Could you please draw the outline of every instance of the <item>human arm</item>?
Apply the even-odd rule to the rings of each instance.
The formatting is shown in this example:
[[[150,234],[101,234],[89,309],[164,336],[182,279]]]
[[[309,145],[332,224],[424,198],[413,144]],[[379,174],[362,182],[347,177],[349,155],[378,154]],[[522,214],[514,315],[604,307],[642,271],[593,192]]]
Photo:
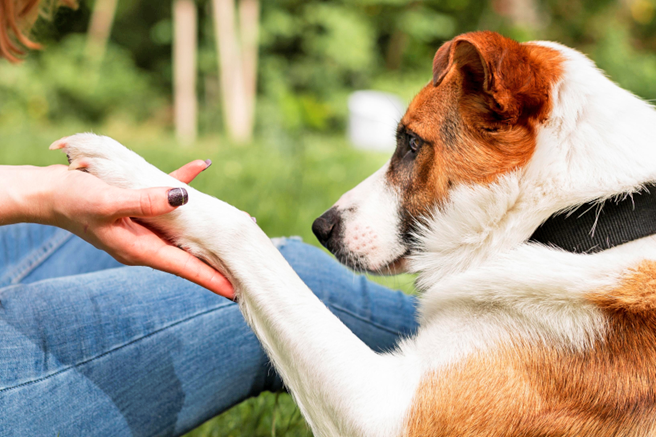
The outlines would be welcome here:
[[[231,284],[218,272],[190,254],[166,242],[155,233],[133,219],[161,215],[173,211],[176,207],[169,204],[168,197],[169,188],[152,188],[141,190],[125,190],[108,185],[92,175],[78,171],[69,171],[66,166],[56,165],[47,167],[17,166],[0,166],[0,224],[31,222],[52,225],[66,229],[108,253],[124,264],[148,266],[183,277],[225,297],[233,298],[234,292]],[[203,161],[194,161],[171,174],[183,182],[189,182],[207,166]]]

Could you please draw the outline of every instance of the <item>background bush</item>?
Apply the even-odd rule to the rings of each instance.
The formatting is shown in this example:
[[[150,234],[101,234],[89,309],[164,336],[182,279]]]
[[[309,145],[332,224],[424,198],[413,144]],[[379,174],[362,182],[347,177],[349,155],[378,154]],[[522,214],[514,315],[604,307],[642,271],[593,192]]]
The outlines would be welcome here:
[[[432,56],[441,44],[458,33],[480,29],[496,30],[520,40],[537,39],[555,40],[579,49],[589,55],[618,83],[647,99],[656,98],[656,21],[654,15],[656,0],[537,0],[539,21],[531,27],[519,25],[499,11],[504,1],[464,0],[366,0],[338,1],[269,0],[261,2],[260,57],[258,73],[257,131],[260,135],[276,137],[290,132],[309,131],[332,133],[344,132],[346,117],[346,99],[351,90],[371,88],[395,92],[407,100],[429,79]],[[60,9],[52,21],[39,21],[35,34],[49,49],[41,53],[35,53],[19,68],[0,62],[0,122],[13,123],[17,116],[44,123],[70,118],[100,125],[113,117],[125,118],[135,123],[154,122],[164,128],[171,128],[171,7],[169,3],[138,0],[120,2],[107,55],[101,65],[90,65],[83,55],[84,35],[93,1],[83,1],[78,11]],[[222,132],[216,54],[208,0],[199,0],[199,93],[201,104],[201,131],[207,133]]]

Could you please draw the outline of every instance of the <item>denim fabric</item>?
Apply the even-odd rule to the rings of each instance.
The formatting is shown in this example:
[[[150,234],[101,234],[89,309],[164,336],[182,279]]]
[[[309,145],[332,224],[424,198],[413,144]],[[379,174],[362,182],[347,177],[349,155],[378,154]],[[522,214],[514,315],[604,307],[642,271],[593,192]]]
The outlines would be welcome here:
[[[280,390],[282,385],[253,333],[244,322],[237,305],[183,279],[147,268],[122,266],[105,253],[61,229],[30,224],[0,227],[0,436],[128,436],[180,435],[232,406],[265,390]],[[305,282],[348,327],[375,350],[392,349],[400,336],[410,335],[416,330],[415,299],[380,286],[350,272],[322,251],[293,239],[276,239],[278,248]]]

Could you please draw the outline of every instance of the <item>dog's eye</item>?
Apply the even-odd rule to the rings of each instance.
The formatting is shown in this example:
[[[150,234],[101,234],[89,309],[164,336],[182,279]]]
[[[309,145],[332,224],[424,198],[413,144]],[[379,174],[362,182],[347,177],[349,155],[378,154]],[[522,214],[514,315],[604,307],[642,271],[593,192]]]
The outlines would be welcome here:
[[[416,153],[421,146],[422,144],[422,140],[416,137],[410,137],[409,142],[409,146],[412,151]]]

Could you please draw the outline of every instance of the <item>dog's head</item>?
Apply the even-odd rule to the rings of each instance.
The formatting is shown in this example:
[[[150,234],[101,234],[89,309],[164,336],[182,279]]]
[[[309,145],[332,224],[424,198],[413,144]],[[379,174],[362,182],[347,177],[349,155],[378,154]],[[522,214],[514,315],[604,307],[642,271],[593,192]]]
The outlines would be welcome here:
[[[522,168],[534,154],[537,128],[548,119],[551,107],[550,93],[561,72],[558,51],[536,44],[521,44],[493,32],[477,32],[462,35],[443,45],[433,59],[433,78],[414,98],[398,126],[396,151],[386,165],[356,187],[342,196],[336,204],[313,223],[313,231],[321,243],[337,256],[340,261],[356,269],[388,273],[403,271],[405,259],[414,249],[414,235],[424,219],[449,202],[452,192],[462,186],[490,185],[504,175]]]

